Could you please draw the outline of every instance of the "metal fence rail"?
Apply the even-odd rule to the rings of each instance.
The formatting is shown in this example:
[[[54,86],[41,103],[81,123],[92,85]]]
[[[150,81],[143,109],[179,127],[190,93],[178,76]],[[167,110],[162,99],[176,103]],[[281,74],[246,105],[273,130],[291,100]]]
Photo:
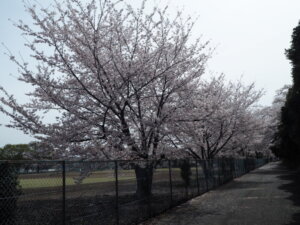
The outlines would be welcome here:
[[[84,161],[80,162],[64,161],[36,161],[32,162],[12,161],[0,161],[0,224],[17,225],[106,225],[114,224],[121,225],[136,224],[212,189],[267,163],[268,159],[215,159],[213,160],[184,160],[142,161]]]

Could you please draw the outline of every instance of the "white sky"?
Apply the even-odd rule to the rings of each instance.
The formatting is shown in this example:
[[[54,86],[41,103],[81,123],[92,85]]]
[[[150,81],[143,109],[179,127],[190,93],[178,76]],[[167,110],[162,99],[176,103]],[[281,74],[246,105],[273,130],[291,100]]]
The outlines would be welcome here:
[[[161,0],[159,5],[168,4],[171,10],[184,7],[185,13],[200,17],[194,31],[195,36],[203,35],[203,40],[211,40],[211,47],[216,47],[216,51],[209,63],[207,71],[215,73],[224,73],[228,79],[232,80],[239,79],[242,75],[245,83],[255,82],[258,89],[263,88],[266,93],[260,103],[264,105],[270,105],[276,90],[280,88],[285,84],[291,83],[290,66],[284,55],[284,49],[289,47],[292,30],[297,24],[300,19],[300,0],[295,0],[187,0]],[[22,0],[0,0],[0,43],[3,43],[16,55],[20,54],[25,55],[29,53],[23,47],[24,41],[19,32],[8,19],[30,21],[29,17],[24,10]],[[24,94],[28,88],[17,80],[17,70],[15,65],[9,61],[7,56],[4,56],[5,48],[0,45],[0,85],[6,88],[10,93],[15,94],[17,98],[24,101]],[[19,131],[0,126],[0,147],[9,143],[27,143],[32,139]],[[0,113],[0,124],[6,124],[9,120],[6,116]],[[140,4],[141,0],[128,0],[131,2]],[[149,5],[160,1],[148,0]],[[44,4],[52,0],[38,0]]]

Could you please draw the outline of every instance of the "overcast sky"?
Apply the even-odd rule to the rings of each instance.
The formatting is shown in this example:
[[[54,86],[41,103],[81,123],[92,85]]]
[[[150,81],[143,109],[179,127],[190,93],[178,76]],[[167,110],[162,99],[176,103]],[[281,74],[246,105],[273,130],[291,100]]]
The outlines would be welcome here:
[[[271,104],[276,90],[280,88],[285,84],[291,84],[290,65],[284,55],[284,49],[289,48],[292,30],[297,24],[300,17],[300,0],[294,0],[187,0],[161,0],[161,2],[169,5],[171,9],[184,8],[186,13],[195,16],[200,16],[194,31],[195,36],[203,35],[203,40],[211,40],[211,47],[216,47],[216,50],[208,65],[207,72],[220,73],[224,73],[228,79],[233,80],[239,79],[242,76],[245,83],[255,82],[258,89],[264,88],[266,95],[259,101],[263,105],[267,105]],[[24,41],[19,32],[8,19],[16,21],[20,19],[30,22],[29,16],[24,11],[22,0],[0,0],[0,42],[5,44],[14,54],[25,55],[29,53],[23,47]],[[0,77],[0,85],[4,87],[11,93],[15,94],[20,101],[24,101],[24,93],[30,89],[17,80],[17,70],[15,65],[8,60],[7,56],[4,55],[5,49],[1,44],[0,49]],[[9,143],[25,143],[34,140],[18,131],[1,126],[0,129],[0,147]],[[0,124],[5,124],[10,120],[4,115],[0,113]],[[52,0],[39,0],[44,4],[48,4]],[[130,0],[130,2],[139,3],[139,0]],[[150,5],[155,1],[149,0]]]

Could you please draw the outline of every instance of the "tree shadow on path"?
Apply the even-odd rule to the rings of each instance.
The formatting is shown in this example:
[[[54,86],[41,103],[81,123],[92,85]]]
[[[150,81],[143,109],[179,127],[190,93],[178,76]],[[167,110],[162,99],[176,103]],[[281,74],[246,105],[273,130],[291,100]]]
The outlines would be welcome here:
[[[289,182],[280,186],[279,185],[279,189],[283,190],[290,193],[292,195],[291,196],[287,198],[293,202],[294,206],[300,207],[300,172],[298,171],[289,169],[285,166],[281,164],[281,165],[278,166],[280,170],[285,170],[286,172],[281,174],[279,177],[280,179],[284,180],[289,181]],[[286,224],[284,225],[299,225],[300,223],[300,210],[298,213],[294,213],[292,217],[293,221]]]

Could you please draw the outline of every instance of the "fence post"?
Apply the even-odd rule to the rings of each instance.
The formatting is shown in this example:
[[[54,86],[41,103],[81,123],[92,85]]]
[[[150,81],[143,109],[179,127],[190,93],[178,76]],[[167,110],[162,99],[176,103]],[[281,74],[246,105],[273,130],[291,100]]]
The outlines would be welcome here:
[[[230,166],[231,180],[235,178],[236,177],[235,174],[235,166],[233,158],[230,158]]]
[[[154,171],[153,170],[152,165],[150,167],[149,162],[149,161],[148,158],[146,162],[147,164],[146,180],[147,184],[147,191],[149,192],[147,197],[148,213],[149,218],[151,218],[151,213],[152,215],[151,208],[151,201],[152,189],[153,175]],[[152,161],[151,161],[151,164],[154,162]],[[152,173],[152,177],[151,179],[151,175]]]
[[[62,224],[65,225],[66,223],[66,176],[65,165],[65,161],[62,161],[62,221],[63,219]]]
[[[239,177],[240,175],[240,159],[236,159],[237,167],[236,177]]]
[[[215,174],[216,176],[215,165],[215,159],[209,159],[209,172],[211,173],[210,176],[211,178],[212,176],[213,186],[212,188],[215,188],[216,186],[216,181]]]
[[[219,187],[222,183],[221,184],[221,171],[223,173],[222,167],[221,169],[222,165],[222,163],[220,158],[217,159],[218,171],[218,185]],[[222,177],[223,175],[222,173]]]
[[[188,200],[189,199],[188,192],[188,183],[187,182],[183,182],[185,183],[185,197],[186,199],[184,200]],[[190,162],[188,158],[186,161],[189,169],[190,169]]]
[[[203,167],[203,170],[205,181],[206,186],[206,190],[207,192],[209,188],[208,181],[207,166],[206,164],[207,160],[202,160],[203,165],[202,169]]]
[[[168,161],[169,173],[169,181],[170,189],[170,193],[171,207],[173,204],[173,196],[172,181],[171,167],[171,163],[169,159]]]
[[[200,195],[199,179],[198,170],[198,160],[194,160],[196,161],[196,170],[197,184],[197,195]]]
[[[115,204],[116,216],[116,224],[119,225],[119,202],[118,204],[119,198],[118,182],[118,162],[116,161],[114,161],[115,167],[115,193],[116,197],[115,195],[116,200],[115,202],[116,206]]]

